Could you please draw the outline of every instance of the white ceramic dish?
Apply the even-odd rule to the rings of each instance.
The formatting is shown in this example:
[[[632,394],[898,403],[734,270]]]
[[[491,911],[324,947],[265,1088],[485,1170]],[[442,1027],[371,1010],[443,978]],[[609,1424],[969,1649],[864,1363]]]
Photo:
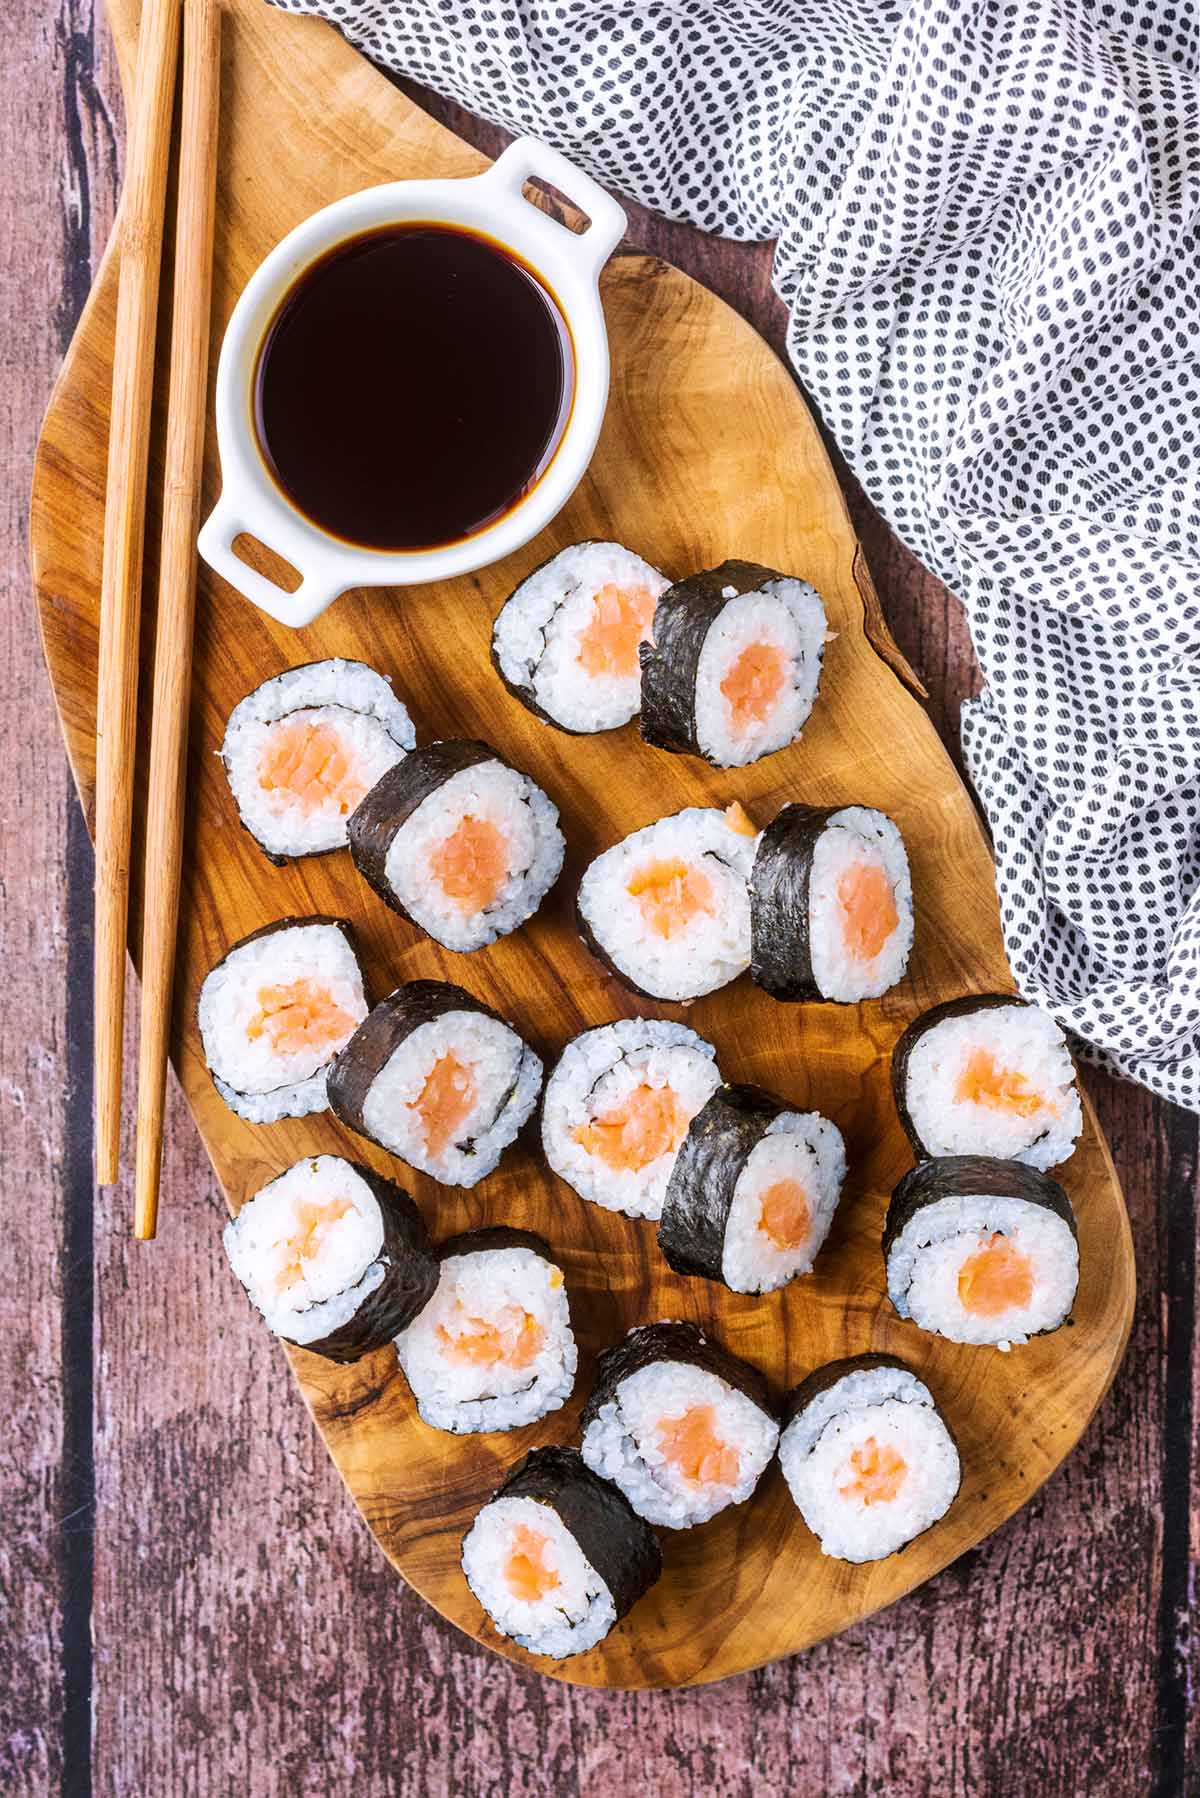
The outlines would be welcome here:
[[[259,267],[237,301],[223,340],[217,376],[215,411],[223,484],[220,498],[198,535],[199,554],[233,587],[273,617],[296,628],[307,624],[348,588],[373,585],[411,585],[444,579],[489,565],[522,546],[557,514],[577,485],[594,451],[606,405],[609,375],[607,335],[598,291],[599,272],[625,231],[625,214],[613,199],[562,155],[532,138],[516,140],[482,175],[456,180],[403,181],[362,190],[312,215],[284,238]],[[393,553],[351,544],[326,532],[294,506],[272,478],[260,450],[253,425],[253,387],[258,349],[281,301],[307,267],[340,242],[368,230],[408,220],[437,221],[481,231],[514,252],[540,276],[561,307],[573,337],[576,387],[567,427],[545,472],[511,510],[476,534],[447,545]],[[232,547],[243,532],[277,553],[301,575],[300,586],[291,594],[245,564]],[[531,205],[521,190],[530,177],[551,184],[588,215],[590,226],[579,235]]]

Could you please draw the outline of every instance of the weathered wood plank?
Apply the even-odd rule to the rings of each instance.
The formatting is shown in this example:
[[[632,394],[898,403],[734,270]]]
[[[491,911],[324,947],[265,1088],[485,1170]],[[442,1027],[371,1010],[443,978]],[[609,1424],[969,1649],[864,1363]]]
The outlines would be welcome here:
[[[632,1792],[644,1784],[666,1794],[797,1792],[1121,1794],[1144,1790],[1154,1772],[1160,1656],[1159,1515],[1163,1505],[1162,1377],[1173,1307],[1163,1300],[1169,1245],[1160,1205],[1194,1214],[1195,1124],[1129,1088],[1092,1081],[1133,1215],[1142,1293],[1128,1360],[1081,1448],[1035,1503],[973,1557],[885,1615],[807,1657],[709,1691],[624,1699],[562,1690],[473,1649],[394,1581],[356,1520],[270,1347],[248,1358],[244,1310],[219,1261],[217,1198],[182,1107],[172,1102],[165,1235],[149,1250],[127,1240],[128,1195],[112,1200],[98,1239],[96,1790],[111,1793],[387,1793]],[[29,1530],[7,1534],[0,1592],[27,1653],[2,1693],[18,1723],[0,1739],[3,1788],[49,1790],[58,1764],[58,1581],[45,1521],[53,1516],[60,1297],[44,1268],[62,1240],[63,1079],[44,1057],[64,1053],[64,974],[52,921],[64,915],[62,767],[25,607],[14,605],[1,687],[21,750],[3,827],[28,853],[5,861],[6,1074],[34,1042],[32,1078],[11,1136],[9,1241],[19,1312],[3,1317],[3,1396],[12,1422],[0,1443],[6,1490],[23,1494]],[[947,721],[975,677],[953,603],[856,507],[891,624]],[[4,172],[32,216],[55,217],[63,71],[51,46],[0,109]],[[10,469],[21,465],[53,360],[62,252],[31,229],[14,270],[29,299],[7,315],[18,330],[26,412],[14,415]],[[645,221],[636,235],[719,289],[764,329],[777,328],[778,308],[768,301],[768,252],[725,246]],[[19,600],[26,593],[18,525],[26,482],[9,482],[5,574]],[[20,0],[22,45],[48,30],[32,0]],[[1173,1624],[1165,1633],[1177,1669],[1193,1672]],[[105,154],[89,156],[93,184],[105,182]],[[1195,1357],[1183,1321],[1175,1361]],[[17,914],[38,926],[14,933]]]

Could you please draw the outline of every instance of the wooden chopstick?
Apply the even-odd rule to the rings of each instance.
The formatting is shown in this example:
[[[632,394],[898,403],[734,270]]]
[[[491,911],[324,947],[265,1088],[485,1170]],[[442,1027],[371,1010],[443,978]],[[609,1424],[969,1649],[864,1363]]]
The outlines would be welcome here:
[[[96,1173],[100,1185],[112,1184],[118,1176],[125,968],[136,725],[140,609],[146,485],[164,207],[176,77],[181,0],[144,0],[128,163],[120,220],[120,265],[107,474],[97,686],[95,992]]]
[[[156,1229],[180,884],[196,577],[196,541],[202,485],[208,368],[220,76],[220,21],[215,0],[185,0],[181,135],[164,494],[157,611],[148,803],[146,820],[134,1232],[137,1239],[151,1239]]]

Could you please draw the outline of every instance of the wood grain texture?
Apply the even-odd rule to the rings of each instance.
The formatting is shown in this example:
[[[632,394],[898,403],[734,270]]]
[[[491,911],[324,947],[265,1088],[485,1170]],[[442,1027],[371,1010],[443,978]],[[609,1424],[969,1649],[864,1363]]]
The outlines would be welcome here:
[[[0,1475],[9,1526],[0,1568],[0,1612],[20,1619],[23,1654],[0,1666],[0,1785],[20,1793],[57,1789],[65,1757],[70,1791],[85,1791],[92,1756],[97,1793],[385,1794],[630,1793],[647,1786],[668,1794],[814,1793],[1119,1795],[1182,1790],[1188,1685],[1196,1666],[1195,1632],[1186,1631],[1188,1486],[1177,1482],[1171,1503],[1183,1526],[1182,1579],[1165,1580],[1160,1545],[1167,1440],[1194,1452],[1189,1392],[1165,1416],[1165,1367],[1194,1371],[1186,1313],[1194,1262],[1196,1121],[1126,1085],[1087,1076],[1123,1180],[1134,1229],[1141,1292],[1128,1356],[1081,1446],[1037,1498],[969,1557],[881,1615],[807,1655],[721,1685],[654,1696],[589,1693],[549,1683],[476,1649],[395,1581],[354,1514],[295,1394],[263,1358],[247,1363],[244,1309],[224,1273],[215,1239],[219,1197],[176,1089],[168,1109],[167,1218],[152,1253],[128,1240],[129,1183],[97,1211],[96,1503],[60,1534],[56,1501],[63,1482],[59,1414],[64,1385],[84,1385],[90,1456],[91,1362],[64,1382],[56,1353],[65,1317],[87,1311],[91,1254],[64,1225],[90,1201],[86,1005],[70,1005],[65,936],[88,917],[89,869],[71,850],[64,780],[28,600],[23,509],[33,444],[54,364],[88,287],[90,257],[111,223],[119,100],[104,32],[84,0],[51,9],[18,0],[0,23],[14,81],[0,105],[0,200],[19,224],[1,261],[15,377],[2,396],[10,500],[4,511],[3,568],[11,627],[1,689],[13,741],[30,745],[0,803],[4,835],[28,850],[25,879],[7,869],[3,967],[13,1020],[4,1042],[6,1082],[25,1064],[48,1069],[4,1122],[10,1192],[29,1193],[7,1220],[11,1254],[31,1270],[17,1315],[24,1337],[0,1337],[0,1372],[8,1416],[26,1420],[0,1437]],[[931,691],[931,709],[953,754],[958,702],[978,681],[957,603],[898,545],[848,480],[847,495],[895,636]],[[770,248],[727,244],[634,212],[633,238],[698,275],[782,346],[783,309],[769,292]],[[85,1584],[94,1524],[97,1576],[81,1607],[96,1632],[95,1735],[64,1737],[60,1625],[66,1576]],[[457,130],[494,155],[502,134],[424,95]],[[80,1075],[72,1143],[58,1067],[73,1052]],[[152,1540],[135,1520],[159,1509]],[[30,1335],[39,1379],[25,1377]]]
[[[630,252],[611,263],[602,283],[614,367],[607,419],[593,465],[567,509],[541,538],[497,567],[445,586],[348,596],[302,634],[275,625],[204,570],[199,589],[175,1058],[191,1108],[232,1205],[302,1155],[358,1146],[327,1117],[252,1128],[225,1110],[204,1070],[193,1014],[200,982],[231,942],[279,914],[352,915],[376,993],[417,975],[457,979],[502,1012],[550,1059],[575,1032],[637,1008],[583,951],[572,925],[572,894],[583,866],[625,833],[686,804],[740,802],[763,821],[788,797],[879,806],[901,825],[913,867],[918,937],[906,980],[882,1001],[856,1008],[777,1006],[744,981],[689,1008],[688,1019],[716,1044],[725,1077],[752,1080],[832,1116],[845,1134],[852,1171],[830,1241],[812,1278],[757,1302],[670,1275],[647,1227],[588,1208],[553,1180],[527,1140],[469,1195],[409,1180],[436,1234],[500,1220],[544,1234],[563,1262],[582,1356],[578,1393],[562,1413],[512,1435],[453,1440],[423,1426],[390,1350],[343,1370],[297,1351],[291,1362],[338,1469],[388,1557],[438,1610],[501,1654],[524,1656],[484,1618],[460,1575],[459,1542],[480,1504],[532,1442],[569,1440],[596,1354],[638,1321],[689,1316],[764,1370],[780,1394],[818,1364],[872,1347],[902,1354],[928,1377],[963,1450],[964,1486],[947,1519],[898,1557],[860,1569],[826,1561],[800,1523],[776,1469],[750,1504],[669,1540],[663,1581],[597,1650],[542,1670],[581,1684],[652,1688],[718,1679],[811,1645],[888,1603],[976,1543],[1029,1497],[1073,1445],[1118,1365],[1135,1297],[1128,1227],[1119,1189],[1093,1118],[1064,1177],[1080,1221],[1082,1279],[1071,1327],[1008,1358],[940,1343],[899,1322],[884,1298],[879,1236],[888,1193],[911,1160],[887,1093],[890,1046],[914,1013],[955,993],[1007,985],[990,863],[976,814],[921,709],[867,640],[864,613],[876,604],[838,487],[796,387],[762,340],[719,301],[661,261]],[[560,805],[569,851],[561,886],[531,925],[480,955],[457,958],[398,926],[338,855],[271,870],[238,824],[216,753],[231,706],[271,671],[328,655],[359,656],[394,676],[425,737],[483,736],[542,783]],[[732,776],[645,749],[632,729],[574,742],[537,724],[503,689],[489,664],[490,622],[509,591],[546,556],[571,541],[616,535],[674,575],[737,554],[809,577],[824,597],[831,627],[819,705],[799,747]],[[226,222],[214,294],[217,321],[227,318],[248,268],[299,218],[377,173],[368,150],[355,160],[364,97],[391,124],[390,174],[440,174],[461,166],[463,147],[380,80],[325,109],[348,150],[326,160],[301,112],[262,103],[271,70],[336,97],[357,63],[340,40],[240,0],[229,6],[219,209]],[[95,568],[86,498],[101,485],[117,271],[107,262],[49,410],[35,472],[31,545],[47,653],[74,769],[86,795],[91,771]],[[132,50],[135,15],[125,0],[112,0],[118,46]]]

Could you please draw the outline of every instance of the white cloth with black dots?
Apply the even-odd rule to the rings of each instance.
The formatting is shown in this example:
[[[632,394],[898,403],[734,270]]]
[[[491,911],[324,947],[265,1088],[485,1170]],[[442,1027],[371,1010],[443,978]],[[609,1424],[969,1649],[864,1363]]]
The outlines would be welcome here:
[[[510,129],[542,136],[614,188],[673,218],[740,239],[777,238],[774,284],[790,308],[789,354],[860,482],[896,533],[963,599],[986,686],[961,715],[965,758],[993,829],[1007,951],[1016,981],[1111,1067],[1184,1105],[1200,1109],[1200,245],[1200,26],[1194,0],[696,0],[686,4],[583,0],[275,0],[288,10],[330,17],[361,50]]]

